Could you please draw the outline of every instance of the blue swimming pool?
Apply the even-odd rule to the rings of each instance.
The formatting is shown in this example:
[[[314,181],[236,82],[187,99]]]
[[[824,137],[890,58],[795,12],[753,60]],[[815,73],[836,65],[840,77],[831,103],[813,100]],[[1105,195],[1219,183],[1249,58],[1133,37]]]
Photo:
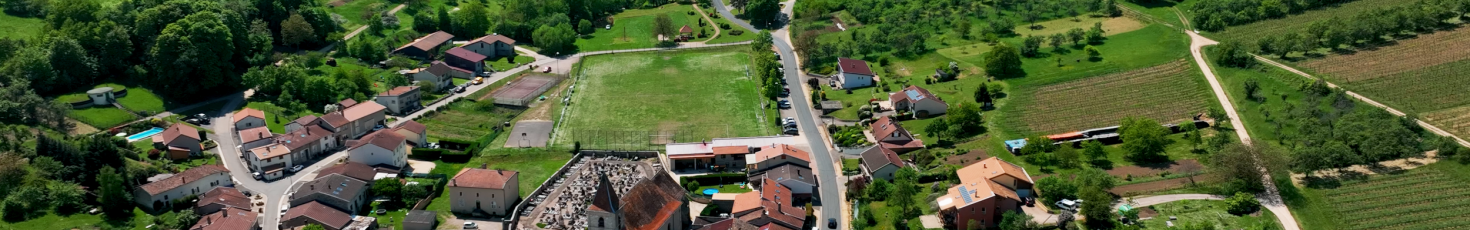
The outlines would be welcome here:
[[[157,127],[141,132],[126,137],[127,141],[131,142],[136,141],[140,139],[147,138],[162,132],[165,129]]]
[[[702,191],[703,194],[708,195],[712,195],[718,193],[718,190],[716,189],[710,188],[712,189],[706,189]]]

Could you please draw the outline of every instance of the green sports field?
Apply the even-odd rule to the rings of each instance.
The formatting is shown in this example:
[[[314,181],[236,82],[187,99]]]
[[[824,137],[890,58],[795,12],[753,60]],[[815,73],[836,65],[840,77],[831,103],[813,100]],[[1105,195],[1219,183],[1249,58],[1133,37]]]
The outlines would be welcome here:
[[[570,105],[558,127],[554,144],[566,146],[579,142],[583,148],[647,149],[660,148],[662,143],[698,141],[711,138],[772,135],[779,131],[762,122],[763,111],[756,80],[745,73],[750,59],[745,45],[736,47],[691,51],[630,53],[594,56],[582,59],[579,72],[574,72],[575,84]]]

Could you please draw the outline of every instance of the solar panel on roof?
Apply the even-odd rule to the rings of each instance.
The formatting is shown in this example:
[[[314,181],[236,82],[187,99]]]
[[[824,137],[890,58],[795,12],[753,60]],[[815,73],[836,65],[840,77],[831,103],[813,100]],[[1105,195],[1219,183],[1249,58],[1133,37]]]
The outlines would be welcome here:
[[[972,191],[968,190],[966,186],[961,185],[958,189],[965,204],[969,204],[974,202],[972,198]]]
[[[920,100],[924,99],[923,95],[919,94],[917,91],[911,90],[907,90],[909,91],[905,91],[905,92],[908,96],[914,100]]]

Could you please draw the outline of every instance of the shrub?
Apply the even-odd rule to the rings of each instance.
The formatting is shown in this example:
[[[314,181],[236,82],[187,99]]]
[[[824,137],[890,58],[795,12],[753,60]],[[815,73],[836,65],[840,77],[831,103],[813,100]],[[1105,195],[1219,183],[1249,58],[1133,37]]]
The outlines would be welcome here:
[[[447,151],[443,149],[413,148],[412,153],[409,157],[414,159],[430,161],[437,160]]]
[[[1238,192],[1234,195],[1226,199],[1227,207],[1227,212],[1237,215],[1242,215],[1252,213],[1256,211],[1260,207],[1260,203],[1255,199],[1254,195],[1243,192]]]
[[[742,30],[732,30],[727,34],[732,35],[741,35],[745,32]]]

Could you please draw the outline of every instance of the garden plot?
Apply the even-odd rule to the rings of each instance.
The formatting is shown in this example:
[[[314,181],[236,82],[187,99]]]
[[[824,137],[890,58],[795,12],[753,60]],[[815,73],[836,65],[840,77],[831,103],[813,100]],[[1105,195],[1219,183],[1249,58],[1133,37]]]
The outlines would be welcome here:
[[[1355,230],[1366,229],[1439,229],[1470,225],[1470,188],[1464,187],[1462,183],[1451,176],[1434,170],[1413,170],[1402,174],[1386,176],[1377,176],[1362,182],[1348,183],[1334,189],[1326,189],[1321,192],[1338,218],[1341,229]]]
[[[490,133],[497,126],[509,121],[522,112],[525,108],[494,105],[492,101],[485,101],[477,102],[468,100],[449,103],[446,109],[441,109],[437,112],[420,119],[416,121],[423,124],[430,130],[429,135],[430,139],[449,139],[465,141],[474,140]]]
[[[1030,89],[1018,88],[1016,102],[1021,109],[1001,122],[1014,127],[1024,127],[1035,133],[1055,133],[1116,125],[1124,117],[1143,117],[1165,122],[1188,119],[1195,114],[1204,112],[1208,106],[1208,91],[1197,76],[1198,72],[1189,61],[1179,60],[1163,65],[1048,85]]]

